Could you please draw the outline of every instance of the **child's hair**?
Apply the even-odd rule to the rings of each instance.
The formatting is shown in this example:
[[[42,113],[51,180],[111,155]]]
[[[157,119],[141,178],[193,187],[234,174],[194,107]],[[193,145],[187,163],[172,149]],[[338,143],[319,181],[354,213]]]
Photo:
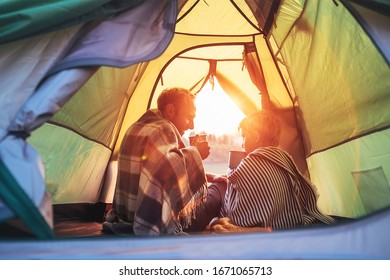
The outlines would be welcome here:
[[[252,131],[256,131],[260,133],[262,138],[267,140],[267,143],[271,146],[276,146],[279,144],[281,129],[279,121],[273,116],[271,112],[263,110],[247,116],[247,117],[242,120],[239,125],[239,129],[243,134],[247,134],[247,133]]]

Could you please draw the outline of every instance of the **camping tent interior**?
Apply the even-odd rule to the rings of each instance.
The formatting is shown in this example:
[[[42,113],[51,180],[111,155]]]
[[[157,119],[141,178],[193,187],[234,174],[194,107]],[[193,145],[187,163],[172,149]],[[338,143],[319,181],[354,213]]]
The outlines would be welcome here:
[[[186,0],[174,1],[146,0],[142,1],[121,1],[124,7],[106,8],[109,1],[95,1],[95,7],[75,1],[59,1],[51,6],[27,7],[4,6],[5,15],[0,15],[1,29],[0,61],[2,97],[0,106],[2,113],[0,124],[1,192],[0,217],[4,222],[16,216],[26,223],[37,237],[50,238],[52,215],[42,204],[54,206],[54,229],[61,209],[67,207],[66,213],[76,206],[87,206],[98,225],[112,200],[115,186],[117,152],[126,129],[148,109],[155,107],[158,94],[165,87],[178,86],[189,88],[196,95],[208,83],[217,82],[245,115],[261,108],[274,111],[283,125],[281,146],[291,154],[302,172],[311,179],[318,189],[320,210],[334,216],[354,219],[364,217],[390,205],[390,125],[389,6],[386,1],[308,0],[261,1],[251,0]],[[26,16],[32,22],[16,26],[17,14]],[[10,189],[20,189],[22,193],[11,193]],[[15,196],[25,198],[18,201]]]

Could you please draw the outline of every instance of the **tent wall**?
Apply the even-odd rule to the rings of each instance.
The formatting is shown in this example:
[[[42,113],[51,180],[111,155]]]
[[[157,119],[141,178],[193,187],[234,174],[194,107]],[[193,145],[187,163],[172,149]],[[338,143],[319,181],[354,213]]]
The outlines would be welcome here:
[[[299,94],[296,104],[299,108],[302,132],[304,136],[305,148],[307,155],[333,146],[344,141],[365,133],[387,127],[390,122],[390,118],[387,107],[382,104],[390,104],[389,85],[390,68],[360,25],[356,24],[355,18],[341,5],[336,6],[332,1],[307,1],[304,12],[283,42],[280,50],[288,69],[295,91]]]
[[[35,131],[28,140],[41,154],[46,168],[46,187],[52,196],[54,203],[98,202],[101,185],[112,151],[127,104],[130,97],[126,92],[133,77],[138,75],[136,66],[123,69],[103,67],[76,93],[50,121]]]
[[[0,46],[0,64],[1,74],[0,85],[2,89],[1,96],[0,111],[2,112],[0,120],[0,159],[13,176],[20,187],[32,201],[33,205],[39,208],[45,198],[45,170],[38,153],[23,140],[27,137],[31,130],[37,117],[35,111],[45,110],[53,105],[50,98],[59,92],[51,91],[44,97],[50,102],[44,103],[38,101],[43,96],[35,91],[46,73],[56,62],[56,58],[64,53],[80,27],[76,26],[64,30],[5,44]],[[14,217],[14,213],[7,208],[3,199],[0,203],[0,220]],[[48,208],[41,210],[42,215],[51,218],[51,212]],[[77,87],[76,81],[69,89]],[[75,70],[70,72],[81,74],[79,71]],[[29,103],[31,99],[39,102]],[[21,116],[22,111],[29,112]],[[49,220],[47,224],[53,224]],[[80,78],[80,83],[84,82]],[[29,110],[33,107],[33,112]],[[45,212],[50,212],[47,216]]]
[[[56,64],[58,57],[64,54],[73,40],[76,33],[80,30],[81,26],[75,26],[64,30],[30,38],[6,44],[0,45],[0,66],[2,70],[1,74],[0,85],[4,90],[2,92],[2,101],[0,105],[0,110],[2,113],[0,120],[0,140],[4,139],[8,132],[10,124],[14,121],[18,113],[23,107],[24,103],[32,96],[47,72]],[[19,74],[15,78],[15,73]]]
[[[388,27],[390,24],[390,19],[388,15],[390,11],[388,6],[385,6],[389,4],[389,0],[380,0],[367,2],[353,1],[345,1],[351,11],[359,21],[365,30],[366,30],[373,41],[378,47],[378,49],[384,56],[389,63],[390,59],[390,31]]]
[[[384,202],[378,203],[380,209],[390,204],[390,200],[384,194],[388,185],[390,161],[388,156],[390,152],[388,145],[381,144],[389,136],[387,131],[373,133],[389,127],[390,115],[386,105],[390,104],[389,85],[390,70],[387,62],[355,19],[342,5],[336,5],[331,1],[306,1],[304,8],[289,32],[283,39],[275,35],[276,44],[272,45],[275,53],[280,52],[281,61],[287,68],[280,64],[282,70],[288,74],[286,82],[294,99],[294,104],[308,159],[310,176],[319,190],[320,195],[319,204],[323,210],[341,216],[358,217],[371,212],[379,208],[365,208],[362,201],[366,200],[373,201],[378,200],[380,195],[370,195],[368,191],[360,192],[361,185],[357,180],[356,172],[378,168],[383,168],[380,179],[372,178],[370,185],[366,182],[364,187],[374,191],[379,184],[383,188]]]
[[[0,107],[5,113],[0,119],[0,160],[6,165],[21,187],[38,208],[44,198],[45,190],[53,193],[53,203],[60,202],[95,201],[99,196],[101,185],[118,131],[116,124],[120,124],[126,103],[123,103],[126,90],[132,82],[127,75],[124,86],[120,78],[119,70],[111,69],[112,76],[94,76],[91,83],[78,91],[87,80],[95,73],[99,66],[126,67],[144,60],[150,60],[161,54],[172,38],[177,12],[177,1],[166,1],[144,0],[141,5],[136,1],[121,1],[127,6],[122,12],[110,17],[104,12],[105,18],[67,28],[9,43],[0,46],[1,53],[0,68],[2,72],[0,83],[3,89]],[[35,130],[51,118],[77,91],[76,102],[71,103],[31,138],[31,142],[37,141],[36,145],[42,154],[38,153],[25,139]],[[12,214],[2,218],[10,218],[14,216],[0,200],[0,212]],[[114,87],[106,81],[118,81],[118,87]],[[124,94],[117,99],[116,97],[123,88]],[[88,109],[82,107],[86,102]],[[104,7],[110,9],[110,4]],[[113,14],[118,10],[112,9]],[[45,24],[50,25],[49,19]]]
[[[389,183],[390,173],[390,151],[388,143],[390,143],[390,129],[373,133],[346,143],[323,152],[317,153],[308,158],[311,177],[313,181],[319,188],[320,197],[319,202],[322,208],[332,212],[336,215],[344,216],[353,218],[367,215],[384,208],[390,205],[390,187]]]
[[[87,1],[69,0],[61,0],[57,1],[1,1],[0,6],[1,13],[0,18],[1,33],[0,31],[0,42],[10,42],[15,40],[49,32],[81,24],[90,21],[103,18],[132,8],[140,4],[144,0],[124,0],[120,1],[102,0]]]

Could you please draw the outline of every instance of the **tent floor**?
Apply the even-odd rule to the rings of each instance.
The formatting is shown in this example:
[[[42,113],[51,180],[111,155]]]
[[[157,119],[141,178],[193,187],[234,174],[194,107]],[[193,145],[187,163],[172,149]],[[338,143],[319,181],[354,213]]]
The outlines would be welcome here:
[[[60,221],[55,221],[53,230],[55,238],[64,238],[83,237],[106,236],[108,235],[102,232],[102,223],[97,222],[74,220],[64,220]],[[31,238],[35,238],[33,234],[18,220],[13,220],[6,223],[0,224],[0,239],[10,239]]]
[[[83,237],[102,236],[107,234],[102,232],[102,223],[94,222],[79,221],[73,220],[75,221],[59,221],[54,224],[54,231],[55,237],[63,238],[74,237]]]
[[[102,224],[106,213],[111,206],[103,203],[99,203],[97,204],[73,204],[53,205],[54,219],[54,233],[56,237],[87,237],[108,235],[102,232]]]
[[[66,204],[62,205],[53,205],[54,221],[54,226],[53,230],[55,238],[65,238],[113,236],[113,235],[102,232],[102,224],[106,213],[111,207],[111,205],[103,204]],[[0,239],[20,239],[21,237],[34,238],[36,237],[23,225],[21,221],[16,220],[9,223],[4,223],[0,224]],[[352,219],[333,216],[340,222],[347,222]]]
[[[53,205],[54,224],[53,231],[55,238],[68,238],[83,237],[106,236],[108,235],[102,232],[102,225],[105,213],[109,207],[105,204],[66,204],[62,205]],[[14,219],[0,224],[0,239],[5,239],[36,238],[33,234],[24,224],[20,219]]]

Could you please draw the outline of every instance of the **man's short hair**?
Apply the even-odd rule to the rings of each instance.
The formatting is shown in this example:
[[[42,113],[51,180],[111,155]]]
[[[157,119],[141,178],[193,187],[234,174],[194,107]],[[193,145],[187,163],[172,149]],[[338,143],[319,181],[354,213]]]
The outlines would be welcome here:
[[[247,133],[251,131],[256,131],[261,133],[263,138],[268,140],[269,144],[275,146],[279,145],[281,131],[281,127],[280,123],[276,118],[271,112],[265,110],[261,110],[248,116],[241,121],[239,125],[239,128],[242,132]]]
[[[175,107],[185,104],[183,103],[186,101],[194,102],[195,97],[188,89],[177,87],[173,87],[171,88],[167,88],[162,91],[157,100],[157,106],[160,111],[163,111],[168,104],[174,104]]]

